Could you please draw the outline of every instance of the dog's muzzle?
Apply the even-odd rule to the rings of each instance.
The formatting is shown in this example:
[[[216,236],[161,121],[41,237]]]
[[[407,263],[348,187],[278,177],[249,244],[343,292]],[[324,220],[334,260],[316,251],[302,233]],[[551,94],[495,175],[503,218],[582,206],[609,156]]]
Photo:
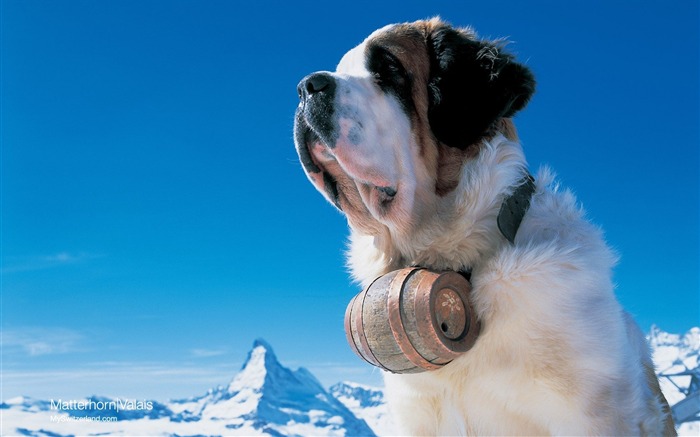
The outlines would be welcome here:
[[[327,72],[318,72],[309,75],[302,79],[297,88],[298,93],[300,100],[300,111],[306,122],[323,143],[332,148],[335,144],[337,140],[337,128],[334,123],[334,105],[336,88],[337,88],[335,79]]]
[[[337,87],[335,79],[328,72],[319,72],[308,75],[300,81],[297,87],[300,102],[296,112],[294,133],[297,152],[306,173],[312,182],[337,208],[342,209],[339,201],[337,184],[334,178],[327,172],[323,170],[313,158],[310,149],[315,144],[322,144],[326,147],[331,147],[335,144],[337,137],[337,131],[333,120],[335,92]]]

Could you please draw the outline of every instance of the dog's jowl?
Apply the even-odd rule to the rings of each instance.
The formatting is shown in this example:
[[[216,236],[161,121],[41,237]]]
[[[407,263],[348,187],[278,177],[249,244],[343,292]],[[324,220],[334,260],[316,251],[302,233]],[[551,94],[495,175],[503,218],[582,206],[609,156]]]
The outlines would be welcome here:
[[[502,42],[482,40],[471,29],[455,28],[438,19],[385,26],[343,56],[335,70],[308,74],[298,85],[300,101],[295,120],[295,143],[304,171],[321,194],[346,215],[350,230],[349,265],[354,277],[364,288],[386,273],[415,266],[438,272],[453,271],[462,274],[472,284],[468,303],[479,322],[479,336],[466,352],[419,373],[396,374],[386,371],[385,382],[390,408],[401,435],[670,435],[675,434],[667,406],[654,375],[648,347],[642,333],[616,300],[611,274],[618,256],[608,247],[599,228],[590,223],[571,192],[558,189],[551,172],[544,168],[531,176],[512,119],[532,98],[536,83],[531,71],[507,52]]]

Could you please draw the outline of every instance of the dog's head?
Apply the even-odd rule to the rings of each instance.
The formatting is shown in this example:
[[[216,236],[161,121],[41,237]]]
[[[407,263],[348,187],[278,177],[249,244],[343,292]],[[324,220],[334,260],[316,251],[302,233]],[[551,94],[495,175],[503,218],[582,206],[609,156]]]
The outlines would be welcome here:
[[[379,235],[387,232],[407,236],[428,217],[445,208],[443,204],[458,184],[463,165],[478,156],[482,141],[499,133],[514,136],[507,119],[525,106],[534,90],[535,82],[529,70],[503,51],[499,42],[479,40],[471,30],[454,28],[438,19],[404,24],[390,25],[375,32],[342,58],[335,72],[317,72],[306,77],[297,85],[300,101],[295,120],[295,143],[303,167],[310,180],[325,197],[346,214],[352,228],[366,235]]]

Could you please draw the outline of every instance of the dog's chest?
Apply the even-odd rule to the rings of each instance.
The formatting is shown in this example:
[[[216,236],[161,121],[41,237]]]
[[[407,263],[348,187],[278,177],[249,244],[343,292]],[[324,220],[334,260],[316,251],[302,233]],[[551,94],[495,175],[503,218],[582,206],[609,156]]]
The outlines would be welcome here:
[[[399,427],[404,432],[416,435],[545,435],[549,432],[538,426],[531,407],[538,404],[538,409],[548,410],[547,405],[561,399],[555,393],[533,381],[522,366],[500,366],[478,357],[464,355],[443,371],[414,375],[386,375],[387,396]],[[489,354],[488,346],[472,353]]]

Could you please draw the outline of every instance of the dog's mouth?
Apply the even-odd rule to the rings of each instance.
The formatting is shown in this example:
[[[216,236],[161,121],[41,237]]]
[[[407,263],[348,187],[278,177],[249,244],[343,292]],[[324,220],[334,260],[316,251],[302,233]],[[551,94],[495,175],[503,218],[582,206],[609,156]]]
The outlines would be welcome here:
[[[316,155],[312,151],[316,149],[322,142],[316,133],[310,127],[302,115],[298,111],[295,123],[295,142],[297,151],[304,170],[312,184],[327,198],[338,208],[342,210],[340,202],[340,194],[336,178],[326,171]]]
[[[374,164],[369,166],[359,157],[352,154],[352,147],[344,143],[352,142],[342,136],[332,145],[327,144],[306,119],[301,111],[297,111],[295,127],[295,140],[298,154],[307,175],[314,186],[340,210],[345,210],[349,207],[359,207],[356,202],[361,201],[367,209],[381,216],[386,215],[399,194],[398,183],[392,181]]]

